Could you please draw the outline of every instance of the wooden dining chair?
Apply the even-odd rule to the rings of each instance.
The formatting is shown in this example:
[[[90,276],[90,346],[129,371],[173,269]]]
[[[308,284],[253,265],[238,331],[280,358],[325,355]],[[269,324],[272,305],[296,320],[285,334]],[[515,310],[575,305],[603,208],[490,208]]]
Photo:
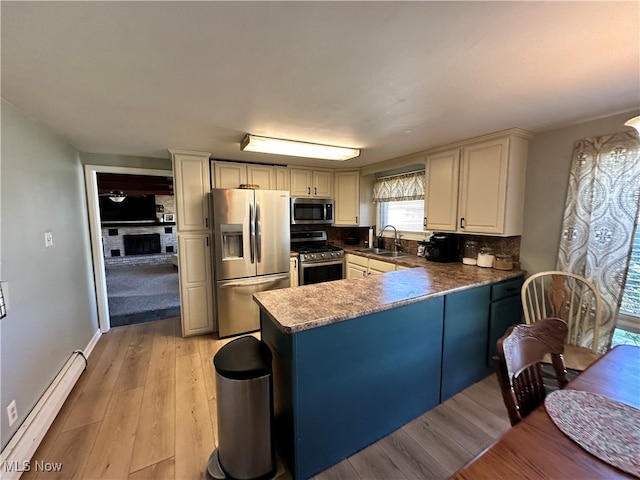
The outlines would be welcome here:
[[[531,275],[523,284],[521,294],[525,323],[532,324],[542,318],[555,317],[566,321],[568,328],[568,334],[565,344],[564,358],[567,368],[578,372],[583,370],[610,348],[614,329],[604,329],[602,323],[602,299],[595,287],[583,277],[573,273],[558,271],[546,271]]]
[[[497,341],[497,355],[493,357],[493,364],[497,375],[504,401],[512,426],[519,422],[544,401],[547,390],[542,369],[543,357],[548,354],[550,356],[558,388],[563,388],[568,382],[563,357],[564,343],[568,330],[566,322],[557,318],[546,318],[538,321],[532,325],[517,324],[509,328],[503,337]]]

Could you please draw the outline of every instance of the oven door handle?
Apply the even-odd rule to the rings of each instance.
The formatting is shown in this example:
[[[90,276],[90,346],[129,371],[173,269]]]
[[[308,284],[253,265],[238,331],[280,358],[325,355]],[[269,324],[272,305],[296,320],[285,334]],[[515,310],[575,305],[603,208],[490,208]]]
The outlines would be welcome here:
[[[310,262],[306,263],[300,262],[300,264],[299,264],[302,269],[315,266],[325,266],[332,265],[345,264],[344,259],[335,259],[337,260],[323,261]]]

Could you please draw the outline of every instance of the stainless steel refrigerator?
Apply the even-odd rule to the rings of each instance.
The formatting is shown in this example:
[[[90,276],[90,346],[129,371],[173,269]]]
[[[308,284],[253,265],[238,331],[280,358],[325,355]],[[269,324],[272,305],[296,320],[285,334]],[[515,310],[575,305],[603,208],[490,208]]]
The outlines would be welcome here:
[[[220,338],[260,329],[259,308],[252,298],[254,292],[289,287],[290,247],[290,208],[289,191],[238,189],[212,189],[212,204],[214,231],[214,270],[216,294],[216,314]]]

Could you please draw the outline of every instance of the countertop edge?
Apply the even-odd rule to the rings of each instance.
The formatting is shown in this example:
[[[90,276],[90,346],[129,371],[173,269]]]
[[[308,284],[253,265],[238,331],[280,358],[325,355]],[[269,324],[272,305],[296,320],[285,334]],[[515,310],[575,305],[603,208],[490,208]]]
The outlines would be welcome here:
[[[488,276],[493,272],[492,278],[470,280],[468,283],[457,284],[452,287],[439,286],[429,280],[428,266],[416,267],[363,278],[338,280],[338,281],[300,287],[292,289],[258,292],[253,297],[255,302],[268,313],[279,330],[286,334],[291,334],[344,321],[379,312],[474,288],[524,276],[526,272],[522,270],[500,271],[470,266],[461,267],[469,270],[469,274],[480,273],[474,269],[487,270]],[[324,287],[330,295],[332,289],[342,288],[347,289],[353,299],[367,305],[353,310],[348,295],[343,304],[337,297],[331,300],[334,308],[344,307],[345,313],[318,314],[317,310],[310,313],[317,318],[296,323],[291,321],[281,322],[274,310],[290,300],[294,305],[301,302],[304,297],[300,290],[311,288],[316,291],[308,292],[316,296]],[[369,289],[374,292],[380,289],[387,290],[395,287],[401,290],[404,282],[415,287],[415,282],[421,281],[425,284],[421,286],[423,293],[408,293],[402,298],[375,303],[363,301],[362,289]],[[461,263],[450,264],[452,268],[460,269]],[[438,270],[447,269],[446,264],[438,264]],[[273,301],[274,295],[283,298],[277,302]],[[306,318],[301,313],[299,318]],[[419,269],[423,272],[415,272]]]

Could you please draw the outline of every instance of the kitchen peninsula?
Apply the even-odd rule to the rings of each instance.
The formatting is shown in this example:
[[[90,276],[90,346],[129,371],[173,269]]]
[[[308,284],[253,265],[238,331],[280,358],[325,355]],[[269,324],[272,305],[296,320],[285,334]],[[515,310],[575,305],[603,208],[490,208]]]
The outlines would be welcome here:
[[[276,440],[295,478],[309,478],[395,430],[471,384],[491,373],[490,358],[495,341],[509,325],[521,320],[519,293],[524,274],[522,270],[502,271],[458,264],[437,264],[424,261],[421,267],[358,278],[257,293],[254,298],[261,308],[261,333],[274,355],[274,401]]]

